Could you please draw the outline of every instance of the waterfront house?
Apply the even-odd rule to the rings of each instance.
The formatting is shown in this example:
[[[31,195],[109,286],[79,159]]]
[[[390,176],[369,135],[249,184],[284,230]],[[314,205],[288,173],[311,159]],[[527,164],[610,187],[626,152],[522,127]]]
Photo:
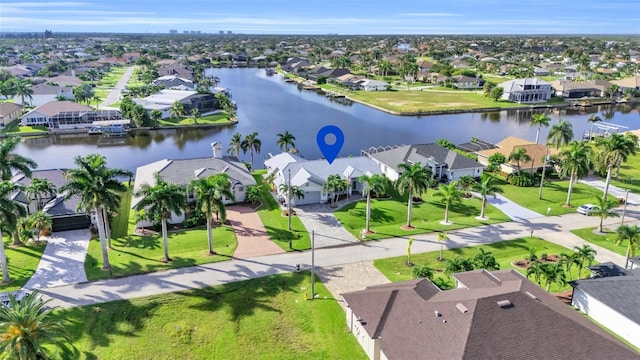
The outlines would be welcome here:
[[[598,98],[603,97],[606,90],[611,84],[605,80],[594,80],[582,82],[576,82],[569,80],[558,80],[551,83],[556,95],[563,98],[577,100],[585,97],[590,98]]]
[[[235,202],[245,202],[247,187],[257,183],[244,163],[233,157],[223,155],[222,144],[218,142],[211,143],[212,151],[212,156],[204,158],[176,159],[163,159],[136,168],[134,193],[140,190],[143,184],[155,185],[155,173],[159,174],[167,182],[187,186],[191,180],[208,177],[216,174],[225,173],[229,176],[230,186],[235,198]],[[185,220],[183,215],[172,214],[169,223],[179,223]],[[192,205],[197,200],[193,192],[188,192],[186,201]],[[140,197],[133,196],[131,206],[134,210],[140,201]],[[231,199],[224,198],[225,203],[232,203]],[[143,222],[146,227],[149,223]]]
[[[306,160],[289,153],[282,153],[274,156],[272,155],[263,163],[268,171],[268,176],[273,176],[273,182],[278,192],[277,198],[283,203],[287,204],[287,193],[281,189],[281,184],[289,184],[299,187],[304,193],[304,199],[291,199],[297,205],[324,203],[329,201],[332,194],[327,193],[322,189],[330,175],[338,175],[348,183],[349,187],[342,195],[350,196],[357,192],[362,192],[363,185],[358,180],[359,176],[366,175],[382,174],[381,170],[375,162],[365,157],[357,157],[337,158],[330,164],[325,159],[313,160]]]
[[[536,103],[545,102],[551,98],[551,84],[537,78],[525,78],[523,79],[516,79],[503,82],[497,86],[503,88],[503,92],[502,99],[519,103]]]
[[[612,80],[611,83],[617,85],[621,91],[628,89],[636,90],[640,90],[640,75],[636,75],[618,80]]]
[[[367,80],[361,80],[357,82],[359,90],[360,89],[366,91],[384,91],[388,89],[389,85],[387,82],[370,79],[365,79]]]
[[[47,126],[51,130],[64,130],[79,129],[91,127],[105,121],[124,120],[119,110],[95,110],[88,106],[69,101],[53,101],[39,106],[25,114],[21,120],[21,125],[32,126],[32,125]],[[121,122],[128,124],[128,121]]]
[[[182,90],[164,89],[157,93],[141,99],[137,98],[132,99],[134,102],[140,105],[149,112],[156,109],[160,111],[163,119],[171,117],[171,109],[175,101],[182,104],[185,110],[185,114],[190,114],[193,108],[197,108],[202,114],[218,109],[219,105],[219,101],[211,94],[200,94],[195,91]]]
[[[362,155],[373,160],[387,177],[393,181],[397,180],[401,174],[400,164],[412,165],[418,163],[430,168],[434,177],[438,179],[449,180],[456,180],[465,175],[476,177],[482,176],[484,165],[454,151],[433,143],[431,144],[401,145],[382,147],[374,147],[362,151]]]
[[[193,70],[188,66],[174,62],[167,64],[161,64],[158,68],[158,73],[161,77],[164,76],[177,76],[186,79],[191,80],[194,78],[193,74]]]
[[[165,89],[182,90],[194,91],[196,86],[191,80],[183,78],[173,75],[165,75],[167,76],[162,76],[156,79],[152,83],[152,85],[156,85],[161,86]]]
[[[490,165],[489,164],[488,158],[495,153],[502,153],[507,158],[517,148],[524,148],[531,160],[525,163],[520,163],[520,170],[533,171],[537,171],[543,167],[546,154],[553,155],[558,154],[559,150],[552,148],[548,148],[543,144],[535,144],[534,142],[516,137],[510,136],[495,144],[495,148],[475,152],[478,156],[478,162],[486,166]],[[509,162],[501,165],[500,171],[510,174],[518,171],[517,162]]]
[[[451,81],[454,87],[460,89],[476,89],[484,87],[484,79],[480,78],[472,77],[461,75],[451,76]]]
[[[0,128],[3,128],[19,118],[22,113],[22,106],[14,103],[6,102],[2,102],[0,105]]]
[[[363,290],[342,294],[346,307],[346,318],[349,331],[356,339],[370,359],[384,360],[425,359],[507,359],[524,358],[547,359],[637,359],[638,354],[592,322],[530,281],[517,271],[512,269],[495,271],[478,270],[453,274],[457,288],[443,291],[426,278],[369,287]]]

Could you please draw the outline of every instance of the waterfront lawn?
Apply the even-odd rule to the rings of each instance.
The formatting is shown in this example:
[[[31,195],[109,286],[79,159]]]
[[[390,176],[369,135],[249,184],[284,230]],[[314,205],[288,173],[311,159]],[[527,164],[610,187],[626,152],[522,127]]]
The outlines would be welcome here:
[[[480,215],[481,205],[481,200],[476,198],[464,199],[459,203],[451,204],[449,211],[449,221],[453,221],[453,225],[443,225],[439,222],[444,220],[444,206],[440,203],[440,199],[432,196],[435,190],[431,189],[422,197],[424,202],[412,205],[412,225],[416,228],[412,230],[405,230],[400,227],[406,224],[407,216],[407,202],[405,198],[395,195],[390,199],[371,199],[371,222],[370,227],[375,233],[367,236],[367,240],[410,235],[438,231],[445,231],[510,221],[510,218],[494,207],[487,204],[485,216],[489,216],[490,220],[476,220],[475,217]],[[366,214],[366,199],[348,204],[333,213],[347,231],[360,239],[360,232],[365,228]]]
[[[503,190],[502,195],[514,202],[524,207],[543,215],[547,215],[547,209],[551,207],[550,216],[576,212],[576,208],[584,204],[594,203],[597,197],[602,197],[602,191],[581,183],[574,184],[572,191],[571,203],[572,207],[564,207],[566,200],[569,182],[568,180],[544,183],[542,200],[538,198],[539,192],[539,187],[520,187],[509,184],[497,177],[497,182]],[[615,200],[614,196],[609,196],[610,199]]]
[[[288,231],[288,218],[282,215],[282,209],[270,192],[269,185],[263,182],[263,175],[267,170],[260,170],[252,173],[261,191],[260,198],[261,205],[256,210],[271,240],[273,241],[285,251],[293,251],[289,246],[289,241],[292,241],[293,250],[306,250],[311,248],[309,233],[298,217],[292,216],[292,231]]]
[[[4,128],[0,130],[0,133],[9,134],[24,134],[35,133],[33,134],[42,133],[46,133],[49,131],[48,127],[42,126],[24,126],[20,125],[19,121],[15,121]]]
[[[604,226],[604,233],[597,232],[597,227],[586,228],[573,230],[571,232],[585,240],[601,247],[609,250],[623,256],[626,256],[628,242],[624,241],[621,245],[616,245],[617,235],[615,231],[611,231]],[[636,254],[631,254],[632,258]],[[635,253],[639,253],[637,250]]]
[[[612,179],[611,184],[624,189],[628,189],[635,193],[640,194],[640,152],[635,155],[629,156],[627,161],[621,165],[620,173],[618,179]]]
[[[43,253],[46,247],[46,242],[42,241],[38,243],[33,243],[16,247],[12,247],[13,237],[11,234],[5,234],[3,239],[8,266],[9,273],[11,280],[8,284],[0,283],[0,291],[12,291],[17,290],[26,284],[28,280],[32,277],[36,270]]]
[[[344,312],[322,283],[316,282],[315,289],[319,299],[305,302],[305,296],[310,290],[310,272],[302,272],[270,276],[196,290],[165,294],[55,311],[54,316],[64,323],[73,340],[72,344],[77,348],[79,359],[128,359],[132,358],[167,359],[368,359],[354,337],[347,330]]]
[[[501,270],[513,268],[526,275],[526,269],[517,268],[511,265],[512,262],[524,259],[529,253],[529,249],[534,248],[538,256],[544,253],[551,255],[558,255],[564,252],[568,254],[571,250],[536,237],[532,238],[523,238],[482,245],[450,249],[443,251],[444,262],[438,261],[439,250],[420,254],[412,254],[411,261],[416,265],[425,265],[433,270],[434,278],[439,278],[454,287],[454,280],[443,272],[446,266],[446,260],[454,259],[458,255],[464,258],[472,258],[478,251],[481,246],[486,252],[491,252],[499,264]],[[392,282],[406,281],[412,278],[410,267],[406,266],[406,256],[374,260],[374,265]],[[561,286],[555,283],[551,287],[551,292],[560,292],[570,288],[569,284]],[[576,279],[578,274],[578,268],[574,266],[571,270],[571,277],[567,276],[567,280]],[[582,278],[588,277],[590,273],[589,269],[584,268],[581,273]]]
[[[176,118],[174,117],[159,120],[159,126],[170,126],[191,125],[203,125],[220,124],[224,124],[231,123],[228,119],[228,114],[225,112],[219,112],[219,113],[203,116],[198,118],[197,124],[194,123],[193,117]]]

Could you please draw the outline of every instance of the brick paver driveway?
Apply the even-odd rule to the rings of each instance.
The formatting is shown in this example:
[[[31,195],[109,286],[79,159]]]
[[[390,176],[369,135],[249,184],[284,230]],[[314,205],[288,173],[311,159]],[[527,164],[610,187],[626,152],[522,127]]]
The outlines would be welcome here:
[[[235,258],[247,258],[259,256],[277,254],[286,252],[277,245],[271,241],[256,211],[247,206],[239,205],[227,207],[227,218],[234,230],[238,241],[238,245],[234,254]]]

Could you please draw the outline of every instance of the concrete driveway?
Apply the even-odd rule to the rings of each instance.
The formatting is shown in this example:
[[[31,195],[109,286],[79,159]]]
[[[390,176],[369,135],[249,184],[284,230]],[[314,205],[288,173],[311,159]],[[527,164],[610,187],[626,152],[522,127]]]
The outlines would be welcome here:
[[[503,196],[497,193],[495,198],[491,196],[487,197],[487,202],[497,208],[513,220],[525,220],[540,217],[544,216],[543,215],[523,207]],[[477,197],[482,198],[478,193],[472,193]]]

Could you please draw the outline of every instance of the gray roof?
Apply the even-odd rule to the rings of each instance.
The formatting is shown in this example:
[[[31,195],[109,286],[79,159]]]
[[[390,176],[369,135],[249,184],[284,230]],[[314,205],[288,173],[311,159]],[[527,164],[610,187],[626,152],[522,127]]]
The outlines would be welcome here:
[[[66,200],[62,194],[58,194],[52,198],[49,202],[45,204],[43,211],[47,214],[53,217],[74,215],[79,213],[83,213],[82,211],[78,212],[77,208],[80,202],[80,198],[75,195]],[[18,174],[12,179],[15,183],[25,187],[29,186],[33,178],[40,178],[48,180],[55,185],[56,189],[58,189],[67,183],[67,181],[64,176],[66,169],[49,169],[45,170],[33,170],[31,178],[27,178],[24,174]],[[24,204],[29,204],[32,200],[27,197],[24,191],[18,191],[15,196],[14,200],[18,201]]]
[[[466,286],[442,292],[425,279],[376,286],[343,295],[345,300],[370,337],[381,337],[381,350],[390,359],[424,359],[427,353],[429,359],[590,359],[633,359],[639,356],[598,326],[581,315],[513,270],[506,270],[490,272],[483,270],[457,274],[456,278]],[[498,304],[506,300],[510,301],[505,305]]]
[[[625,275],[584,279],[571,282],[572,287],[580,290],[631,320],[640,325],[640,269],[633,270],[627,270]]]
[[[456,145],[457,148],[461,150],[473,153],[474,152],[498,148],[496,145],[482,140],[477,140],[473,141],[473,140],[468,142]]]
[[[323,185],[329,176],[337,174],[344,178],[348,177],[352,178],[356,178],[362,175],[382,174],[379,166],[372,160],[368,158],[359,156],[360,157],[337,158],[330,164],[325,159],[290,163],[282,169],[283,176],[287,176],[289,170],[291,170],[291,185],[301,186],[308,181],[312,181],[321,185]]]
[[[378,152],[370,153],[371,157],[398,171],[398,165],[402,163],[410,164],[413,163],[420,163],[424,164],[428,161],[432,161],[440,165],[445,165],[450,170],[454,170],[474,168],[480,168],[484,167],[480,163],[434,143],[428,144],[406,145],[391,149]]]

